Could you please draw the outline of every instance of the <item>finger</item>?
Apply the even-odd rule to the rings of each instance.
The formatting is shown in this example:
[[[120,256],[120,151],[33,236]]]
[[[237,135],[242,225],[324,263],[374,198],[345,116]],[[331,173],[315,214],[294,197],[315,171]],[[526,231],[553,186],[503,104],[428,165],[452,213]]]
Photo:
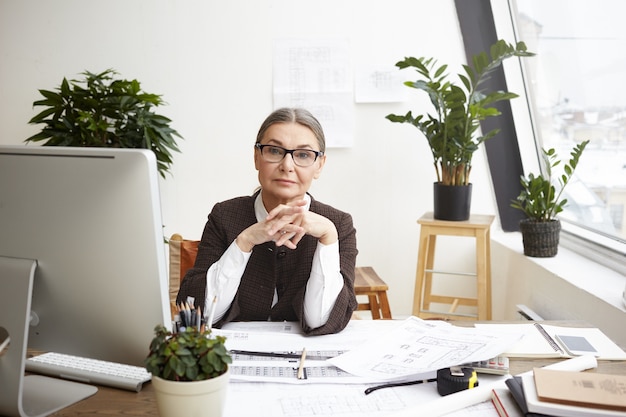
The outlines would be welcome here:
[[[294,245],[297,245],[302,238],[305,234],[304,229],[302,229],[302,231],[295,234],[290,240]]]
[[[290,225],[289,230],[280,230],[275,236],[275,242],[278,247],[284,245],[292,249],[295,249],[297,244],[301,239],[304,234],[304,230],[299,227],[294,228]]]
[[[265,220],[270,220],[281,217],[286,216],[291,216],[295,214],[303,213],[303,204],[297,205],[291,205],[295,203],[290,203],[290,205],[279,205],[269,212]],[[299,201],[302,202],[307,203],[303,200]]]

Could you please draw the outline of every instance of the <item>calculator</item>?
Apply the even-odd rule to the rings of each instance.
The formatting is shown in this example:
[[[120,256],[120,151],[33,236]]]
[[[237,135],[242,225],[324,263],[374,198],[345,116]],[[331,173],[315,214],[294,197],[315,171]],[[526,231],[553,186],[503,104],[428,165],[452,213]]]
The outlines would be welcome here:
[[[509,358],[505,356],[497,356],[497,357],[482,361],[469,363],[464,365],[465,366],[472,367],[478,373],[488,374],[505,375],[509,374]]]

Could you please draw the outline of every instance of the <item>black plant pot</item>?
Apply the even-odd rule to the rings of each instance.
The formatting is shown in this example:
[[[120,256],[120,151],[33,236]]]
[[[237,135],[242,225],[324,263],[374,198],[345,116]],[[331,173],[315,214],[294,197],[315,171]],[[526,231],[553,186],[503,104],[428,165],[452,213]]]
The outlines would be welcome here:
[[[450,186],[435,182],[433,190],[434,194],[434,218],[439,220],[460,221],[469,220],[470,214],[472,184],[465,186]]]
[[[540,222],[530,219],[522,219],[519,224],[523,239],[524,255],[531,257],[553,257],[557,255],[561,226],[560,221],[555,219],[545,222]]]

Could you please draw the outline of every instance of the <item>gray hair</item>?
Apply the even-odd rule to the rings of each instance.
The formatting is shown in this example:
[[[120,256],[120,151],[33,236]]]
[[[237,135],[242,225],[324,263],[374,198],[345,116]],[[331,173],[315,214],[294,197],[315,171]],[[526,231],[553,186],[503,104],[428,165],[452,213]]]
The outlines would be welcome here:
[[[263,136],[269,127],[277,123],[296,123],[306,127],[312,131],[316,138],[320,147],[320,151],[325,152],[325,136],[321,125],[317,119],[307,110],[302,108],[279,108],[271,113],[263,122],[258,132],[256,142],[260,142]]]

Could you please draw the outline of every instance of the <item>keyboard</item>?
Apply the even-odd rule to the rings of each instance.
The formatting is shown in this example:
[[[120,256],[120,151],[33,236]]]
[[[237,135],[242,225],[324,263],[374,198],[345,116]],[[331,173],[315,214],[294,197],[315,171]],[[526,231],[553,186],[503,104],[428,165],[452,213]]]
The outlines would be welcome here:
[[[26,371],[81,382],[108,386],[126,390],[139,392],[144,382],[151,381],[151,374],[143,367],[124,364],[53,352],[49,352],[29,358],[25,362]]]

